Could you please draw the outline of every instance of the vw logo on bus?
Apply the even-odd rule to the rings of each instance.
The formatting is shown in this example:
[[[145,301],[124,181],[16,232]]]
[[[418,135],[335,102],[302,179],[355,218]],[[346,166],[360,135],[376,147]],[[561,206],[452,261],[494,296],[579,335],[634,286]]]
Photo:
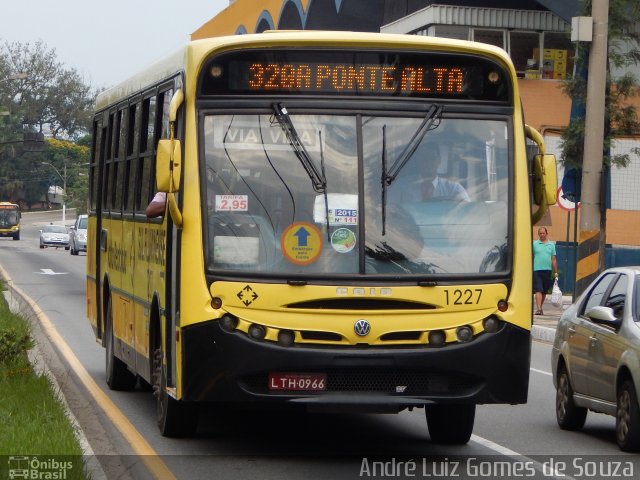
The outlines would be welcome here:
[[[367,336],[371,329],[371,325],[370,324],[367,320],[361,319],[356,322],[354,326],[355,333],[359,336]]]

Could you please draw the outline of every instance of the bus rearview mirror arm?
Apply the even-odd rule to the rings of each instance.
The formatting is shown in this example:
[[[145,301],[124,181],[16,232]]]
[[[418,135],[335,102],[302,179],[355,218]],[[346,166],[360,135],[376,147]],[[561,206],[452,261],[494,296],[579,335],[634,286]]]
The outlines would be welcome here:
[[[532,223],[535,224],[540,221],[546,212],[549,206],[556,203],[557,179],[557,175],[556,160],[554,155],[545,153],[544,139],[538,131],[526,124],[525,129],[526,136],[537,144],[540,153],[534,157],[532,172],[533,178],[533,204],[540,206],[536,211],[532,213]]]

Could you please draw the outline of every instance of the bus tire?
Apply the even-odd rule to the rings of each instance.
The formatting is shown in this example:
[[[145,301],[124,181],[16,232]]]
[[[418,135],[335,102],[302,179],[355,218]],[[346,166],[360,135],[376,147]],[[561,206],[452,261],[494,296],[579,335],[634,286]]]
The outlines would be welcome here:
[[[189,403],[177,400],[168,395],[167,390],[167,382],[166,367],[163,362],[164,354],[162,348],[157,348],[154,352],[153,361],[154,365],[153,388],[153,392],[156,397],[156,406],[157,424],[162,435],[168,437],[186,437],[193,436],[196,432],[198,420],[198,405],[194,403]]]
[[[20,232],[18,232],[13,235],[13,239],[14,241],[16,240],[20,240]]]
[[[555,405],[557,422],[560,428],[564,430],[574,431],[579,430],[584,426],[588,411],[586,408],[576,406],[573,399],[573,390],[571,386],[570,378],[565,365],[562,365],[559,370],[557,379],[556,398]]]
[[[434,405],[425,405],[425,411],[429,432],[432,442],[440,444],[453,444],[460,445],[468,443],[472,433],[474,424],[476,407],[475,404],[448,404],[446,405],[436,404]]]
[[[115,390],[123,390],[121,391],[131,390],[135,387],[137,376],[129,371],[125,363],[120,359],[115,356],[113,326],[112,317],[111,300],[109,299],[107,306],[106,322],[105,329],[105,355],[106,377],[106,382],[110,389]]]

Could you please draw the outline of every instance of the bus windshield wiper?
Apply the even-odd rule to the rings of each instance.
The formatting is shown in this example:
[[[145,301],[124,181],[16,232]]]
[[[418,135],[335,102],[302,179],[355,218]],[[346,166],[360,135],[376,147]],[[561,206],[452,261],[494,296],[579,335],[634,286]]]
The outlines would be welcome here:
[[[434,123],[441,118],[443,108],[440,106],[432,105],[425,116],[422,122],[404,149],[388,170],[383,165],[382,180],[384,185],[389,186],[396,178],[413,154],[428,131],[437,128],[439,121],[434,127]]]
[[[291,120],[286,108],[281,104],[273,104],[276,119],[283,130],[292,149],[310,178],[314,191],[321,193],[326,193],[326,180],[324,172],[318,171],[301,141],[299,136]]]

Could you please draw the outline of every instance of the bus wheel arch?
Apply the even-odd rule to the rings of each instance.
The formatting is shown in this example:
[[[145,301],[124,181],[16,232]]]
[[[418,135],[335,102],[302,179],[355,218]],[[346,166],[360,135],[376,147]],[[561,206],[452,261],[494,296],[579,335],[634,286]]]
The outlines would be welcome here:
[[[105,357],[105,364],[106,382],[110,389],[115,390],[123,390],[121,391],[131,390],[135,387],[137,380],[137,376],[129,370],[125,362],[116,356],[115,351],[115,340],[113,324],[112,303],[110,291],[105,289],[103,298],[105,299],[103,306],[104,308],[104,335]]]
[[[149,339],[151,348],[152,389],[156,400],[156,416],[159,429],[162,435],[168,437],[185,437],[192,436],[197,429],[198,417],[198,404],[186,402],[171,397],[167,391],[167,364],[164,357],[167,353],[166,342],[167,329],[165,329],[165,339],[163,339],[159,309],[159,305],[155,296],[150,313],[150,335]]]

